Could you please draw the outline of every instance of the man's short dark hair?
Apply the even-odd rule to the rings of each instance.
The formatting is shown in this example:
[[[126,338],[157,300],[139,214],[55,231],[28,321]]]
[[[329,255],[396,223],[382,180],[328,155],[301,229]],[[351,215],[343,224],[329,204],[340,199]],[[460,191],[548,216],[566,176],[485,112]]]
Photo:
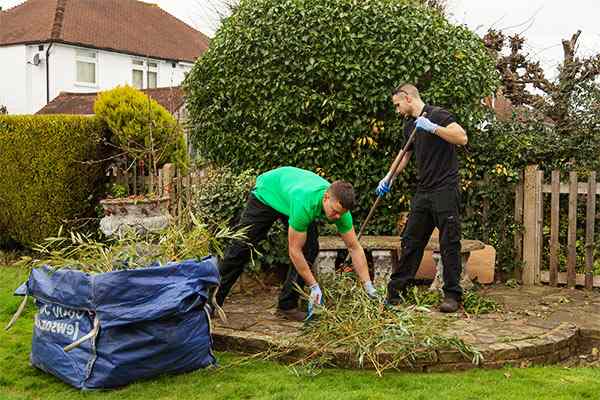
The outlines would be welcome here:
[[[399,85],[392,90],[392,96],[398,95],[398,94],[402,93],[408,96],[410,96],[414,98],[420,98],[420,94],[418,88],[412,84],[405,82]]]
[[[328,190],[333,197],[340,202],[343,208],[350,211],[353,210],[356,204],[356,200],[355,193],[353,187],[350,183],[345,181],[337,180],[331,184]]]

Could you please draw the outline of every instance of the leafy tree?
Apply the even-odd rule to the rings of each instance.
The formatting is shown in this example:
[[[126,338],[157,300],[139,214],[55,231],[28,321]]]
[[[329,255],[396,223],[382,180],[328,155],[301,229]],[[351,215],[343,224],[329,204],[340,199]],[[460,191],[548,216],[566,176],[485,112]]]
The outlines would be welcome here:
[[[463,230],[466,236],[488,239],[497,249],[498,265],[509,271],[518,264],[513,244],[514,234],[523,229],[513,221],[514,209],[514,188],[524,167],[529,164],[539,164],[547,178],[552,170],[559,169],[563,172],[577,170],[584,178],[589,170],[600,168],[600,161],[597,156],[600,151],[600,118],[599,114],[600,92],[596,79],[600,71],[600,56],[581,58],[576,55],[577,41],[581,32],[562,42],[564,55],[555,79],[548,79],[539,62],[523,51],[526,39],[521,35],[506,36],[503,32],[490,30],[483,39],[494,58],[502,80],[501,97],[495,102],[505,103],[497,119],[489,115],[490,125],[470,140],[471,151],[463,167],[464,202],[468,210],[463,219]],[[561,240],[566,239],[566,230],[560,233]],[[585,227],[580,224],[579,229],[584,233]],[[578,221],[585,221],[585,217],[580,217]],[[549,212],[548,202],[545,211]]]
[[[185,82],[193,139],[202,154],[219,164],[230,164],[241,170],[251,168],[260,172],[282,165],[294,165],[316,171],[330,180],[345,179],[353,183],[359,195],[360,209],[365,215],[373,199],[373,189],[402,145],[402,121],[392,108],[389,90],[406,80],[418,84],[426,101],[450,109],[464,126],[472,129],[481,118],[480,99],[494,91],[497,81],[494,63],[479,38],[464,27],[450,24],[442,14],[432,8],[401,0],[242,0],[234,14],[225,20],[208,50],[196,64]],[[401,200],[382,207],[370,227],[371,232],[390,232],[394,228],[389,216],[408,206],[408,196],[399,196]],[[399,181],[395,188],[407,189]],[[412,168],[405,177],[412,178]]]
[[[570,39],[562,40],[563,54],[563,59],[558,68],[558,75],[554,80],[548,79],[538,61],[531,60],[529,56],[523,53],[523,45],[526,39],[519,35],[514,35],[507,38],[502,31],[489,30],[484,39],[485,44],[492,52],[496,60],[498,70],[501,74],[504,94],[516,106],[525,105],[534,108],[537,114],[532,114],[542,121],[544,116],[549,119],[561,135],[575,135],[581,126],[582,118],[589,121],[590,113],[596,113],[591,103],[586,103],[592,93],[599,90],[596,80],[600,73],[600,54],[589,57],[580,57],[576,55],[577,49],[577,43],[582,31],[577,31]],[[536,94],[532,92],[531,88],[538,90]]]

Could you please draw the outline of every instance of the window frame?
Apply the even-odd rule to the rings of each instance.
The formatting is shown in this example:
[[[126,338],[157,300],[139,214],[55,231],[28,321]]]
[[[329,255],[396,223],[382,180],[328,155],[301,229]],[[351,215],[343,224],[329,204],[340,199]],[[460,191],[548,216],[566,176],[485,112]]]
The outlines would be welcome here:
[[[157,60],[148,59],[132,58],[131,65],[131,82],[132,86],[135,86],[133,80],[133,71],[142,71],[142,88],[138,88],[141,90],[150,89],[149,84],[149,74],[154,73],[156,77],[156,86],[151,88],[158,88],[159,80],[159,66],[160,62]]]
[[[144,89],[145,84],[144,77],[145,74],[144,61],[139,59],[132,59],[131,78],[131,85],[136,88],[140,90]],[[141,87],[137,87],[135,84],[133,77],[134,71],[138,71],[141,72],[142,76],[142,83]]]
[[[76,86],[92,87],[96,88],[99,87],[99,52],[91,49],[75,48],[75,77],[74,81]],[[94,82],[87,82],[79,80],[78,71],[78,62],[86,63],[94,65]],[[86,53],[95,55],[93,57],[89,57],[80,53]]]
[[[158,62],[156,61],[147,61],[146,64],[146,88],[149,89],[153,89],[158,87]],[[154,87],[150,87],[150,83],[149,85],[150,79],[150,73],[154,73],[155,75],[155,85]],[[153,63],[153,66],[149,65]]]

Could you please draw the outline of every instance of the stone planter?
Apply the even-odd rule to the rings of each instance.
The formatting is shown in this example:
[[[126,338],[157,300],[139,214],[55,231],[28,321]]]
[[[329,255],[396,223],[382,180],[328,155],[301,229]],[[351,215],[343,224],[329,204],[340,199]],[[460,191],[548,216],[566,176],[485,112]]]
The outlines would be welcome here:
[[[168,226],[170,215],[168,210],[169,202],[169,197],[163,197],[151,199],[141,196],[134,196],[126,198],[106,199],[99,201],[103,208],[105,216],[100,220],[100,228],[103,233],[107,235],[121,234],[130,229],[135,229],[138,233],[143,234],[149,231],[159,230]]]

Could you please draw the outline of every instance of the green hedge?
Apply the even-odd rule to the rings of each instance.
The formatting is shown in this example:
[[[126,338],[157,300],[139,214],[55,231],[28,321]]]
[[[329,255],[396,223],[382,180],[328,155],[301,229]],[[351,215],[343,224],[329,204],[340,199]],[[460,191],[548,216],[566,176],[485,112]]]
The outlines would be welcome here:
[[[253,169],[260,173],[278,166],[291,165],[315,171],[330,180],[344,179],[354,183],[360,203],[355,217],[358,224],[365,217],[375,197],[374,190],[402,145],[402,120],[394,111],[390,96],[390,90],[404,80],[418,84],[427,102],[449,108],[470,134],[483,116],[479,99],[493,92],[498,81],[494,63],[479,38],[465,27],[452,25],[442,16],[428,8],[416,6],[405,0],[375,0],[364,2],[345,0],[242,0],[235,13],[227,19],[212,41],[209,49],[197,62],[185,81],[192,138],[200,153],[207,159],[221,165],[231,165],[237,170]],[[415,168],[412,162],[410,167],[399,179],[389,197],[370,222],[367,233],[385,234],[394,232],[397,213],[407,209],[409,200],[408,182],[414,182]]]
[[[96,202],[96,191],[104,187],[100,183],[104,175],[104,165],[100,163],[86,164],[85,161],[102,159],[103,127],[96,118],[73,116],[55,115],[57,116],[0,116],[0,244],[10,241],[26,245],[36,242],[56,233],[61,225],[68,225],[77,219],[93,215],[93,209]]]

